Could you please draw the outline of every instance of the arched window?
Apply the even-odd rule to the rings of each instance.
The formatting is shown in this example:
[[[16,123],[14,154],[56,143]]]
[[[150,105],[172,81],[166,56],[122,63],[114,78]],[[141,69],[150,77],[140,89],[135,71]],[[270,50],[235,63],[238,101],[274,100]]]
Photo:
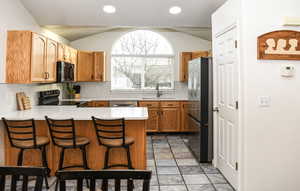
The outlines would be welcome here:
[[[161,88],[169,89],[173,88],[174,82],[174,68],[173,64],[174,60],[174,55],[172,47],[166,39],[160,35],[154,32],[146,30],[139,30],[130,32],[122,36],[113,46],[111,58],[111,72],[112,90],[129,90],[150,89],[154,89],[159,82]]]

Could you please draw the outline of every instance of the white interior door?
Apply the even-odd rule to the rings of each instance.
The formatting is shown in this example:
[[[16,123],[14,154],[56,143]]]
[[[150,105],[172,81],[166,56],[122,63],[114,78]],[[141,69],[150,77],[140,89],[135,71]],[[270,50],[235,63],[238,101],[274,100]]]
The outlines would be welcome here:
[[[236,188],[238,180],[237,172],[238,140],[238,69],[237,71],[238,63],[236,43],[237,37],[237,29],[234,27],[214,39],[214,57],[216,81],[216,102],[215,106],[218,106],[219,112],[215,115],[215,119],[216,129],[215,127],[217,142],[217,157],[216,162],[217,166],[230,183]]]

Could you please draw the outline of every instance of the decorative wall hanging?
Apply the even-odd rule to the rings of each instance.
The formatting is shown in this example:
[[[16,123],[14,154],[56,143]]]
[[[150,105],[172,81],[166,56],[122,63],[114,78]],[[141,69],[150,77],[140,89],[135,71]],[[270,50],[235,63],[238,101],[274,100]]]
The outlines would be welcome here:
[[[282,31],[276,31],[265,34],[258,37],[258,59],[267,60],[300,60],[300,32],[296,31],[284,30],[280,30]]]

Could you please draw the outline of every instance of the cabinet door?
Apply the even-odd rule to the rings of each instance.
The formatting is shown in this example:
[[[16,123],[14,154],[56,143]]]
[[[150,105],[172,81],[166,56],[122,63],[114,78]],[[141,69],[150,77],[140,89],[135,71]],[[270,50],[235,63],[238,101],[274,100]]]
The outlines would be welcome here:
[[[191,59],[192,61],[192,52],[182,52],[181,54],[180,63],[181,61],[180,66],[180,81],[183,82],[187,82],[188,80],[188,63]]]
[[[163,132],[179,132],[180,130],[180,108],[174,107],[170,108],[161,108],[160,123],[160,131]]]
[[[148,108],[148,113],[149,119],[148,119],[146,124],[147,126],[147,132],[158,132],[159,130],[159,115],[160,109],[158,108]]]
[[[77,81],[82,81],[84,82],[93,81],[94,77],[94,65],[93,52],[78,51],[78,55],[77,70]]]
[[[46,81],[49,82],[55,82],[56,80],[56,71],[57,53],[57,42],[56,42],[52,40],[48,39],[47,42],[46,67]]]
[[[75,67],[74,70],[77,71],[77,50],[75,49],[71,49],[71,53],[70,60],[72,64],[74,64]],[[77,74],[75,71],[75,75],[74,78],[76,82],[77,80]]]
[[[94,107],[109,107],[109,102],[107,101],[94,101],[93,100],[94,104],[93,103]]]
[[[196,59],[202,57],[208,57],[209,53],[208,51],[195,51],[197,52],[192,52],[192,59]]]
[[[69,63],[72,63],[72,50],[74,49],[70,48],[72,47],[66,46],[65,45],[64,52],[65,61]]]
[[[181,105],[181,131],[184,132],[189,132],[190,130],[189,131],[188,115],[188,103],[186,102],[182,102]]]
[[[105,65],[105,52],[94,52],[94,80],[97,81],[104,81]]]
[[[65,51],[64,50],[65,48],[63,44],[58,44],[58,61],[65,61],[65,52],[64,54]]]
[[[45,80],[46,75],[45,70],[46,64],[45,66],[46,54],[47,39],[44,37],[35,33],[33,33],[32,38],[32,45],[31,64],[31,76],[32,82],[44,82]]]

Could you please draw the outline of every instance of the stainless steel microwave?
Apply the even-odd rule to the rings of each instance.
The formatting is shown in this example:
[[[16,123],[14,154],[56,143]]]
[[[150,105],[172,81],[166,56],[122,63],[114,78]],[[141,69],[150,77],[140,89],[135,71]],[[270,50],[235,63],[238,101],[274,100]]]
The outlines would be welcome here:
[[[67,62],[57,62],[57,82],[74,82],[75,70],[75,65]]]

